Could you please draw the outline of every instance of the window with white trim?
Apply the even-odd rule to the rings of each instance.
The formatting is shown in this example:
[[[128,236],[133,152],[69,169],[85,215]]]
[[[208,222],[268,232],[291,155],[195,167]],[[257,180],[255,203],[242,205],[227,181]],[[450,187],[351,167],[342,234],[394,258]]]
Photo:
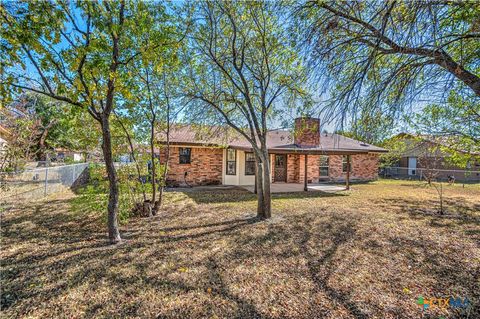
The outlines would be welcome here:
[[[322,177],[328,177],[329,175],[329,159],[328,155],[322,155],[320,156],[319,167],[319,176]]]
[[[255,157],[253,153],[245,153],[245,174],[246,176],[251,175],[255,175],[255,168],[256,170],[255,161]]]
[[[227,153],[226,170],[226,175],[236,175],[236,150],[234,149],[227,149]]]

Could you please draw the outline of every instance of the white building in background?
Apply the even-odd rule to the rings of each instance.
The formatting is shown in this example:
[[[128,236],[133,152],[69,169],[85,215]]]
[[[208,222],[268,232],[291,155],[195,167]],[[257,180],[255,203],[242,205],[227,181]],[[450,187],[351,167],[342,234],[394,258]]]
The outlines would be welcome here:
[[[7,144],[7,141],[1,137],[0,138],[0,151],[2,151],[6,148]]]
[[[7,129],[0,125],[0,152],[2,152],[6,149],[8,142],[7,140],[9,136],[11,136],[9,131]]]

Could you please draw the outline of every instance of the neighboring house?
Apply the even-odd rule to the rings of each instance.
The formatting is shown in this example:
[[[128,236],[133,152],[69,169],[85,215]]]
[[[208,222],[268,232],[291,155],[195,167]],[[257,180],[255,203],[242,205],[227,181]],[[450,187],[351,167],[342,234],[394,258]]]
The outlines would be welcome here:
[[[474,153],[475,160],[468,164],[466,168],[457,166],[451,163],[448,159],[450,154],[442,150],[442,148],[453,148],[446,139],[439,137],[435,137],[424,135],[415,135],[407,133],[400,133],[392,138],[403,142],[405,149],[401,152],[397,167],[400,168],[396,173],[397,175],[416,176],[421,178],[428,170],[435,170],[435,177],[445,179],[449,176],[454,176],[459,180],[480,180],[480,153]],[[456,149],[455,152],[466,153],[468,152]]]
[[[276,183],[305,183],[305,167],[307,172],[307,183],[317,183],[323,181],[345,181],[347,174],[347,163],[350,159],[350,180],[375,180],[378,175],[378,155],[387,150],[336,134],[320,133],[319,119],[311,118],[296,118],[295,123],[295,135],[286,130],[272,130],[267,133],[267,146],[270,154],[271,182]],[[174,126],[170,131],[170,145],[169,168],[167,183],[171,185],[203,185],[212,184],[235,185],[255,185],[255,159],[249,142],[238,134],[233,133],[231,129],[220,127],[203,128],[203,131],[188,125]],[[161,161],[164,162],[166,157],[166,147],[161,150]],[[164,135],[161,141],[165,141]]]
[[[55,148],[52,160],[59,162],[62,162],[66,160],[71,160],[76,162],[85,161],[85,154],[79,151],[72,150],[63,148]]]

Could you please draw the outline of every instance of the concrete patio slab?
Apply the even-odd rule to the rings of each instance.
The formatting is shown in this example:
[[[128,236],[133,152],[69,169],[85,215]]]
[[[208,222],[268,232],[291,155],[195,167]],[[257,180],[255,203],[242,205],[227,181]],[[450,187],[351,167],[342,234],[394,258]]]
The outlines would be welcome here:
[[[300,192],[304,192],[304,184],[294,183],[275,183],[271,185],[271,193],[279,193]],[[319,191],[324,192],[333,193],[345,190],[345,186],[336,185],[332,184],[308,184],[308,191]],[[244,186],[240,186],[253,193],[254,191],[254,185],[248,185]]]

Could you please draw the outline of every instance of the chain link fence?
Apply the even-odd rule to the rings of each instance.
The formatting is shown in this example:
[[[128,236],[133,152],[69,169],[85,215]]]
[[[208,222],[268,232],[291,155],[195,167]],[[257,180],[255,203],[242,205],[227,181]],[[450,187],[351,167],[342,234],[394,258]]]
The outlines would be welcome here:
[[[38,199],[54,193],[60,192],[73,186],[86,176],[88,172],[89,163],[79,163],[70,165],[47,167],[41,167],[13,173],[0,173],[0,199],[3,201],[23,199]]]
[[[440,181],[447,181],[470,182],[480,182],[480,170],[456,170],[436,169],[418,168],[396,167],[385,167],[380,169],[379,176],[385,178],[409,179],[416,180],[424,180],[430,177],[435,180]]]

